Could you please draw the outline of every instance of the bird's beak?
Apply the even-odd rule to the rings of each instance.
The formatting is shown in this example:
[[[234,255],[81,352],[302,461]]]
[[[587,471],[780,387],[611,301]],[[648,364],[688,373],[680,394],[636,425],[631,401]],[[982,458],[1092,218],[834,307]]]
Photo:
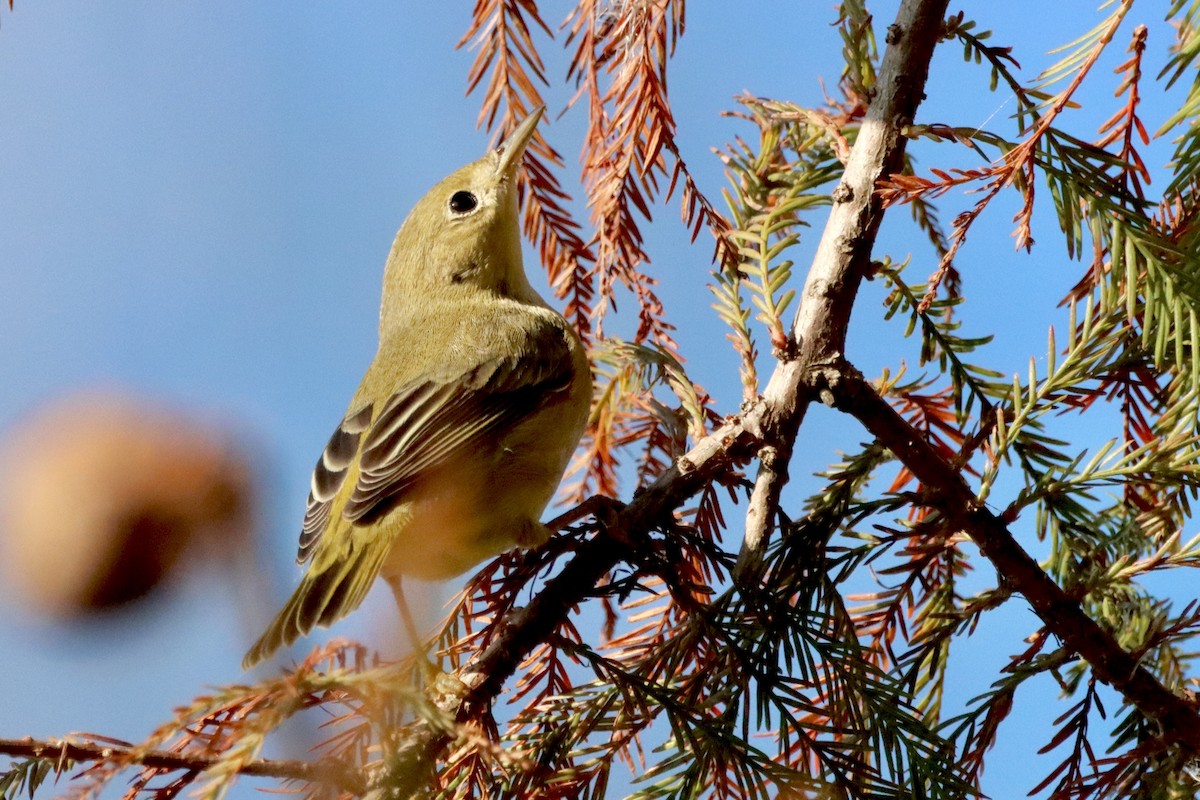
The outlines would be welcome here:
[[[544,112],[544,105],[536,109],[517,126],[497,150],[499,157],[497,165],[497,176],[506,175],[515,172],[522,160],[522,156],[536,129],[538,123]]]

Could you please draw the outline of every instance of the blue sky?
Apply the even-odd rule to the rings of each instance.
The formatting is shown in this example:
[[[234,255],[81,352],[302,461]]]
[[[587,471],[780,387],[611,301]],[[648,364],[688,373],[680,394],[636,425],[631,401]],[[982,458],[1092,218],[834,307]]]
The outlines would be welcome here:
[[[311,466],[374,351],[380,273],[395,230],[413,202],[438,178],[484,152],[489,135],[474,128],[479,100],[463,95],[471,54],[453,48],[468,24],[469,4],[262,2],[80,4],[18,0],[14,12],[0,11],[0,336],[0,427],[54,395],[98,383],[121,385],[235,424],[266,474],[269,567],[258,577],[261,590],[281,597],[295,579],[291,558]],[[201,570],[143,609],[63,630],[41,621],[17,604],[0,605],[0,667],[15,690],[0,695],[0,736],[50,736],[83,729],[136,740],[204,686],[240,679],[239,658],[262,619],[242,615],[233,585],[214,570]],[[725,183],[711,150],[750,127],[719,115],[741,91],[816,105],[841,68],[832,4],[743,0],[749,25],[728,23],[729,4],[692,3],[670,83],[685,158],[714,198]],[[970,307],[968,333],[997,332],[996,366],[1022,372],[1030,355],[1044,356],[1047,324],[1065,322],[1055,305],[1081,269],[1060,256],[1047,208],[1039,214],[1035,254],[1014,256],[1007,226],[1015,202],[1008,198],[974,234],[961,260],[969,295],[987,301]],[[708,243],[689,248],[673,202],[646,227],[653,264],[695,375],[730,412],[739,398],[732,357],[708,307]],[[963,7],[1017,50],[1027,76],[1054,61],[1045,51],[1083,34],[1100,19],[1091,2],[1019,2],[969,2]],[[982,67],[965,68],[954,46],[939,51],[922,119],[1012,132],[1011,101],[987,91]],[[900,330],[878,321],[879,288],[868,284],[854,320],[850,356],[870,371],[895,362]],[[818,469],[864,436],[855,427],[819,408],[801,436],[802,451],[828,454],[795,470]],[[1034,627],[1032,615],[1018,607],[998,617],[967,664],[994,670]],[[558,86],[548,92],[552,122],[545,131],[573,167],[583,129],[580,112],[554,122],[570,92]],[[1110,70],[1124,54],[1120,46],[1107,59],[1096,104],[1073,117],[1073,131],[1088,138],[1115,107]],[[932,270],[928,252],[903,222],[889,220],[880,242],[895,259],[915,252],[918,275]],[[369,637],[372,626],[392,624],[386,596],[338,628],[340,634]],[[1004,768],[1005,757],[987,775],[996,797],[1029,789],[1028,773]],[[1061,710],[1030,697],[1010,730],[1044,723]],[[1161,64],[1170,32],[1161,24],[1151,31],[1152,64]],[[1012,760],[1031,755],[1045,736],[1009,743]],[[820,219],[795,256],[799,272],[815,244]],[[1152,129],[1163,119],[1161,99],[1148,96],[1146,116]],[[895,2],[873,4],[878,20],[891,20]],[[1170,150],[1160,141],[1147,160],[1162,165]],[[550,75],[564,75],[565,59],[550,57]],[[954,211],[974,201],[960,196],[947,202]],[[795,494],[814,486],[800,477]]]

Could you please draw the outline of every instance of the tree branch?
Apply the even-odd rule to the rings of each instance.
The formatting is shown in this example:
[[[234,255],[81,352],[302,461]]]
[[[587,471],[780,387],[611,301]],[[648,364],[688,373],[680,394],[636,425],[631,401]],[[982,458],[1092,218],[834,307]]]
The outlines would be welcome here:
[[[137,747],[86,741],[77,742],[64,739],[38,740],[27,737],[20,739],[0,739],[0,754],[62,762],[122,761],[126,764],[175,771],[204,771],[222,762],[220,757],[157,750],[139,751]],[[324,759],[314,762],[291,760],[257,760],[244,765],[237,770],[239,774],[327,784],[359,796],[366,790],[366,781],[360,771],[337,760]]]
[[[560,573],[548,582],[527,607],[515,610],[503,623],[504,629],[483,652],[474,655],[456,674],[467,687],[463,705],[477,707],[490,703],[527,654],[547,637],[572,608],[590,593],[602,577],[618,563],[629,556],[650,530],[664,522],[673,520],[673,511],[738,460],[749,455],[756,439],[749,432],[758,427],[767,407],[760,401],[741,415],[730,418],[725,424],[703,439],[653,483],[637,494],[633,501],[614,513],[602,515],[602,531],[578,549]]]
[[[871,255],[882,216],[881,200],[874,190],[879,180],[902,171],[906,141],[901,132],[913,120],[924,93],[931,58],[942,31],[948,0],[904,0],[886,36],[887,45],[872,98],[839,185],[832,194],[833,205],[805,284],[791,333],[799,352],[795,358],[778,364],[763,394],[768,404],[761,431],[765,451],[747,512],[746,538],[738,561],[738,580],[752,583],[760,578],[762,559],[772,530],[794,443],[812,397],[804,391],[803,376],[812,368],[842,356],[853,304],[863,277],[869,273]]]
[[[1017,542],[1002,520],[981,504],[962,476],[961,471],[944,460],[920,432],[912,427],[854,368],[841,363],[813,373],[814,387],[836,408],[854,416],[916,476],[930,494],[929,504],[941,511],[950,523],[967,533],[996,568],[1002,579],[1024,596],[1049,630],[1071,649],[1088,662],[1097,678],[1121,693],[1138,711],[1161,724],[1161,740],[1183,747],[1190,756],[1200,755],[1200,716],[1195,705],[1166,688],[1073,600]]]

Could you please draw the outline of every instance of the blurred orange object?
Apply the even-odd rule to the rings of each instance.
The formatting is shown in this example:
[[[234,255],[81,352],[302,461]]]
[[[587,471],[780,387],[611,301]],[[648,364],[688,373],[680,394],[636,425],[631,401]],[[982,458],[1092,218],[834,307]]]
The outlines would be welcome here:
[[[231,445],[232,436],[201,420],[133,396],[109,391],[82,393],[50,403],[16,424],[0,442],[0,562],[9,586],[38,611],[63,617],[108,608],[142,597],[181,566],[181,556],[226,557],[250,546],[256,496],[253,472],[246,458]]]

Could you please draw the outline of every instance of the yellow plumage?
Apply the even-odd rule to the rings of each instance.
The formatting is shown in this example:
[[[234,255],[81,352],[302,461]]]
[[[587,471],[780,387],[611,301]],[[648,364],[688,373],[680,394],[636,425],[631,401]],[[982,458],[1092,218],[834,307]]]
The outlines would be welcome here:
[[[450,578],[515,545],[530,546],[543,542],[550,532],[539,522],[582,432],[590,403],[591,385],[588,361],[575,331],[531,288],[522,266],[516,180],[523,153],[542,112],[528,117],[501,147],[444,179],[418,202],[398,232],[385,268],[378,352],[315,469],[297,559],[309,566],[296,592],[243,660],[247,669],[319,625],[328,625],[358,607],[377,577]]]

